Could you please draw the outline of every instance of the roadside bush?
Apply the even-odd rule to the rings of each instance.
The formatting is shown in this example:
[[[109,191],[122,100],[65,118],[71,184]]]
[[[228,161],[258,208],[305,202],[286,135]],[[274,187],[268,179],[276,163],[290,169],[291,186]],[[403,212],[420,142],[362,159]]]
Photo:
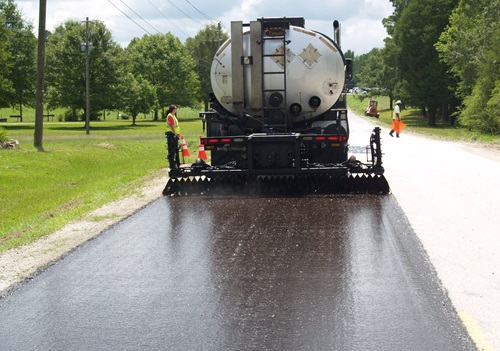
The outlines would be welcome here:
[[[500,117],[497,110],[500,108],[500,83],[495,87],[491,87],[482,82],[479,82],[474,89],[473,94],[464,99],[465,107],[461,115],[460,121],[463,126],[486,133],[493,135],[500,135]],[[490,95],[487,94],[491,91]]]
[[[6,132],[4,128],[0,127],[0,143],[2,144],[8,140],[8,138]]]
[[[78,112],[75,110],[68,110],[64,112],[64,121],[78,121],[79,119]]]

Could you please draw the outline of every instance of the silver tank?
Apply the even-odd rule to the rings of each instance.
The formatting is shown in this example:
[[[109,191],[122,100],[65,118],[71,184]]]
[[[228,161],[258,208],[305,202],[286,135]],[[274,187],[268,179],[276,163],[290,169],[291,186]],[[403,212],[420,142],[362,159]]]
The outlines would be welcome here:
[[[315,118],[327,111],[334,105],[343,91],[345,80],[345,65],[343,55],[337,44],[330,38],[319,33],[291,25],[285,32],[285,46],[282,39],[270,39],[259,41],[255,32],[244,31],[235,39],[234,28],[232,24],[232,39],[227,40],[215,55],[211,68],[211,85],[216,98],[227,111],[235,115],[245,113],[258,117],[263,114],[262,107],[273,103],[273,97],[276,98],[276,92],[285,91],[283,101],[276,101],[290,117],[294,123]],[[235,65],[242,65],[242,74],[232,72]],[[241,51],[234,50],[233,46],[235,42],[242,46]],[[242,59],[233,60],[232,56],[235,51]],[[282,54],[286,49],[286,63]],[[257,74],[251,70],[260,70]],[[258,41],[262,44],[256,45]]]

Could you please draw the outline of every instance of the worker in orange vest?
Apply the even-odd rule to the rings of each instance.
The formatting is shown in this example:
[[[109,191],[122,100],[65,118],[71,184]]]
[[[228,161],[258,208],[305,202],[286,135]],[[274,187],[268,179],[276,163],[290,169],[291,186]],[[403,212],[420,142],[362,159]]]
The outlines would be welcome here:
[[[399,135],[404,128],[404,124],[401,120],[401,114],[400,107],[402,103],[401,100],[398,100],[394,109],[393,122],[391,126],[390,136],[393,137],[393,133],[396,132],[396,137],[400,138],[399,137]]]
[[[167,119],[168,129],[166,133],[167,139],[168,155],[168,159],[171,170],[177,168],[180,166],[179,153],[179,147],[178,145],[180,137],[180,129],[177,117],[176,118],[177,109],[176,105],[170,105],[167,114]]]

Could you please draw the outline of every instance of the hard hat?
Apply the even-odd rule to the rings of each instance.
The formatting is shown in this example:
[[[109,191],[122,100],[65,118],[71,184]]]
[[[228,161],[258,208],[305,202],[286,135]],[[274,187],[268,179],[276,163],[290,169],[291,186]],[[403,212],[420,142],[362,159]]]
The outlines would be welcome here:
[[[396,103],[397,104],[402,104],[401,100],[397,100]]]

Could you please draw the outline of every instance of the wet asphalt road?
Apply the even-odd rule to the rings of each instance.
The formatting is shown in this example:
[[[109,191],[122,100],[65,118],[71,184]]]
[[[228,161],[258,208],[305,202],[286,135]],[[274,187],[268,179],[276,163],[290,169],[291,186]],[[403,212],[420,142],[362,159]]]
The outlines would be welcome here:
[[[294,198],[161,198],[69,255],[0,301],[0,350],[441,350],[475,350],[473,345],[443,290],[419,242],[393,196],[356,196],[343,196]]]

